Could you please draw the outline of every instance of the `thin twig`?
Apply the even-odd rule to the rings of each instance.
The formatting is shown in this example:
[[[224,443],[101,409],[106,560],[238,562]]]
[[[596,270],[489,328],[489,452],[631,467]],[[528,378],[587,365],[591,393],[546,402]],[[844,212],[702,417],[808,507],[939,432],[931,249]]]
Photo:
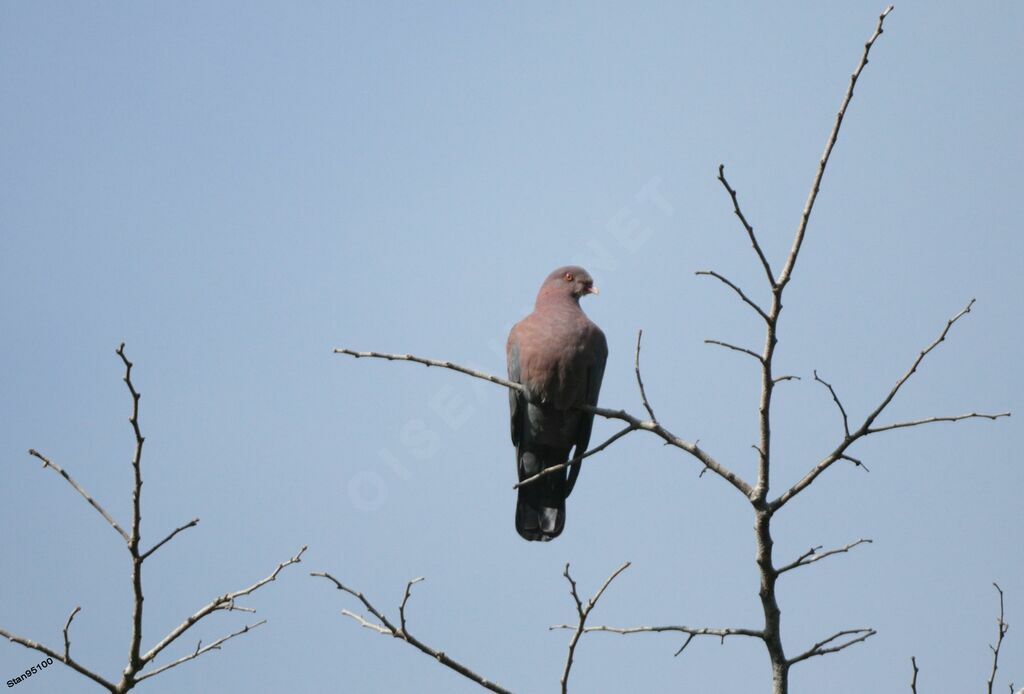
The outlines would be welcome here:
[[[734,212],[741,222],[762,265],[766,273],[769,284],[774,289],[776,285],[773,272],[767,259],[758,242],[752,226],[748,223],[739,206],[736,190],[731,187],[725,177],[724,172],[724,164],[720,164],[718,179],[726,189],[732,200],[734,208]]]
[[[112,528],[128,543],[130,537],[94,498],[89,495],[65,470],[42,454],[34,449],[29,449],[28,454],[42,461],[44,469],[48,467],[52,469],[66,480],[97,512],[99,512]]]
[[[848,89],[839,110],[833,127],[820,160],[795,236],[793,245],[776,284],[780,289],[785,287],[791,278],[799,252],[803,242],[808,224],[830,156],[837,140],[846,111],[852,99],[857,81],[863,69],[868,63],[869,54],[876,40],[881,36],[885,19],[894,8],[890,5],[879,16],[875,32],[865,44],[861,59],[851,77]]]
[[[796,560],[778,569],[777,572],[780,574],[799,567],[808,565],[837,554],[849,552],[853,548],[859,545],[864,544],[872,543],[872,539],[867,539],[861,538],[842,547],[823,552],[819,552],[821,546],[811,548]]]
[[[705,339],[704,343],[720,346],[732,350],[743,353],[752,357],[759,362],[763,363],[764,359],[762,356],[749,349],[733,345],[722,341],[711,339]]]
[[[194,652],[137,677],[135,682],[140,682],[193,659],[213,650],[220,650],[221,645],[234,637],[242,635],[265,624],[267,620],[260,620],[259,622],[245,626],[241,629],[225,636],[204,647],[200,648],[201,641],[197,646]]]
[[[952,416],[947,416],[931,417],[923,419],[896,423],[877,427],[873,427],[867,430],[866,434],[872,434],[901,428],[905,428],[939,422],[955,422],[967,419],[978,418],[982,418],[992,420],[1011,416],[1011,412],[1005,412],[992,414],[972,412],[967,414]]]
[[[844,429],[844,436],[849,437],[850,433],[847,414],[845,409],[842,404],[832,385],[820,378],[816,370],[813,370],[814,380],[825,386],[829,391],[835,403],[839,410],[842,417]]]
[[[998,635],[995,646],[990,645],[993,655],[992,670],[987,682],[987,690],[988,694],[992,694],[993,686],[998,666],[998,660],[1003,639],[1008,630],[1009,626],[1004,619],[1004,594],[998,583],[992,582],[999,595],[999,614],[997,622]]]
[[[602,625],[585,627],[582,633],[597,632],[603,632],[624,635],[643,633],[652,633],[675,632],[689,635],[683,645],[675,652],[675,656],[679,656],[696,636],[712,636],[717,637],[723,642],[726,637],[735,636],[746,636],[760,639],[764,639],[764,632],[760,630],[741,628],[726,628],[694,627],[678,625],[650,626],[624,627],[614,627]],[[561,624],[553,626],[549,629],[576,629],[574,625]]]
[[[640,358],[641,343],[643,331],[639,330],[636,344],[634,364],[636,377],[643,404],[653,422],[657,422],[657,419],[647,397],[644,385],[641,376],[639,356]]]
[[[409,581],[408,581],[403,599],[399,608],[400,620],[401,629],[403,633],[407,633],[406,624],[405,608],[410,598],[412,586],[417,583],[424,581],[425,577],[418,577]]]
[[[156,551],[163,545],[172,539],[176,535],[184,530],[195,526],[200,522],[200,518],[193,518],[191,521],[177,528],[147,551],[140,555],[140,559],[144,560]]]
[[[782,375],[784,376],[773,377],[773,384],[777,384],[784,381],[797,380],[801,380],[800,377],[793,375]]]
[[[911,685],[912,694],[917,694],[917,690],[916,688],[917,682],[917,678],[919,670],[916,663],[916,659],[913,655],[911,659],[913,671],[912,676]]]
[[[128,548],[132,558],[131,580],[133,591],[133,605],[132,616],[133,624],[128,666],[122,677],[122,683],[129,687],[135,675],[146,663],[140,658],[141,642],[143,631],[143,614],[144,600],[142,584],[142,570],[143,558],[140,552],[141,534],[141,491],[142,487],[141,460],[145,439],[141,432],[139,422],[139,403],[141,396],[134,386],[131,376],[133,364],[125,355],[125,343],[122,342],[116,351],[125,368],[124,382],[132,399],[132,411],[129,419],[135,439],[135,449],[132,461],[134,480],[132,499],[132,529],[128,541]]]
[[[627,561],[610,575],[595,595],[584,604],[579,597],[576,584],[569,572],[569,563],[567,563],[563,574],[569,583],[572,597],[576,605],[578,617],[578,622],[568,646],[568,652],[560,682],[562,694],[566,694],[568,690],[568,680],[573,663],[575,650],[579,640],[584,632],[586,620],[600,598],[614,579],[632,564]]]
[[[517,483],[512,487],[515,489],[531,484],[542,478],[552,474],[555,474],[605,449],[620,438],[631,432],[636,430],[636,426],[628,425],[626,427],[617,432],[599,445],[592,448],[584,453],[569,460],[564,463],[559,464],[546,468],[540,472]]]
[[[501,694],[510,694],[509,690],[487,679],[447,656],[444,652],[435,650],[407,632],[405,628],[404,609],[409,597],[411,586],[423,578],[415,579],[407,583],[405,595],[400,610],[401,626],[397,627],[360,592],[346,586],[330,574],[323,572],[312,572],[311,576],[324,578],[334,583],[336,588],[357,598],[363,605],[381,624],[375,624],[358,615],[347,610],[342,610],[343,615],[353,619],[362,626],[373,630],[383,635],[387,635],[402,640],[435,659],[440,663],[489,690]]]
[[[874,629],[866,628],[859,628],[840,631],[817,643],[803,653],[787,661],[790,666],[809,658],[837,652],[856,644],[864,641],[877,633]],[[832,647],[827,645],[845,636],[857,636]]]
[[[755,302],[748,297],[738,286],[725,277],[714,271],[703,270],[694,273],[699,276],[708,276],[716,278],[728,286],[736,292],[742,300],[757,312],[766,322],[770,321],[768,314]]]
[[[65,647],[64,652],[65,660],[70,660],[70,646],[69,629],[74,618],[81,610],[81,606],[76,606],[69,616],[63,630],[63,634]]]

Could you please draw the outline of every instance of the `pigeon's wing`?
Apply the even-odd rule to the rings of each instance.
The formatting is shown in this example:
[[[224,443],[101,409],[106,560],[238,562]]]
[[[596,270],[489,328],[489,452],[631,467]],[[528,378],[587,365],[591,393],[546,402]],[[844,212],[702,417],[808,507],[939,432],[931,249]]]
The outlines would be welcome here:
[[[511,437],[513,445],[518,446],[522,432],[522,414],[525,410],[526,404],[520,392],[509,388],[510,420]],[[517,383],[521,383],[521,375],[519,355],[520,354],[517,330],[518,324],[510,332],[506,348],[508,375],[509,380]]]
[[[585,393],[585,404],[592,406],[597,405],[608,353],[606,339],[602,331],[594,325],[594,332],[589,340],[588,349],[594,356],[594,362],[587,370],[586,375],[587,381]],[[577,457],[586,452],[591,437],[594,415],[584,411],[580,416],[573,457]],[[570,494],[575,484],[581,469],[581,461],[571,465],[566,490],[566,497]]]

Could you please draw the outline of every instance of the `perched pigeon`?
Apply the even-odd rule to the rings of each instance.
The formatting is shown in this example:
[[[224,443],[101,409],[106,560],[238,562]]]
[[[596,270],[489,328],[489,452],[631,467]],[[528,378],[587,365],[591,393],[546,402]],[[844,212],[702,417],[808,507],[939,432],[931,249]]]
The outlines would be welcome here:
[[[607,343],[603,333],[580,309],[579,300],[584,295],[598,292],[590,275],[581,267],[569,266],[557,269],[548,276],[540,288],[533,312],[514,326],[510,332],[506,348],[509,380],[523,384],[530,395],[529,402],[521,393],[510,390],[511,436],[515,446],[518,476],[521,481],[547,468],[570,461],[570,451],[574,448],[573,458],[587,451],[594,415],[578,410],[579,405],[596,405],[607,357]],[[565,470],[549,475],[519,489],[515,528],[525,540],[549,541],[561,533],[565,522],[565,500],[571,492],[580,470],[580,463],[575,463],[567,476]]]

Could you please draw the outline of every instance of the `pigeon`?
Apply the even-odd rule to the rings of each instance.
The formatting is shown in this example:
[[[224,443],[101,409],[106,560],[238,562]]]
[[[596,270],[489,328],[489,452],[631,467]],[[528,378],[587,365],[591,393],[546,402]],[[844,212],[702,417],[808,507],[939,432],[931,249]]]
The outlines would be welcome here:
[[[511,436],[515,448],[518,479],[522,481],[550,467],[564,463],[588,450],[594,415],[578,408],[583,405],[596,406],[608,353],[605,335],[585,314],[578,303],[581,297],[598,292],[589,273],[581,267],[567,266],[553,271],[542,284],[532,313],[516,324],[509,333],[506,349],[509,380],[523,385],[529,395],[509,389]],[[562,533],[565,522],[565,502],[577,480],[581,463],[577,462],[570,467],[519,488],[515,520],[517,532],[528,541],[549,541]]]

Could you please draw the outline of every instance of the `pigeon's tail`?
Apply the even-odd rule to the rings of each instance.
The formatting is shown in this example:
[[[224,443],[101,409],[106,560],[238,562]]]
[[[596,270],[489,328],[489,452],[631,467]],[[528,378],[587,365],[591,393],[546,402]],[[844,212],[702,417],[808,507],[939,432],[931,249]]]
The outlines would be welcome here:
[[[548,541],[561,534],[565,523],[565,501],[567,494],[566,469],[547,475],[529,484],[519,488],[516,512],[516,529],[524,539],[532,541]],[[569,450],[533,444],[529,449],[522,446],[518,449],[518,473],[520,482],[550,467],[567,462]]]

